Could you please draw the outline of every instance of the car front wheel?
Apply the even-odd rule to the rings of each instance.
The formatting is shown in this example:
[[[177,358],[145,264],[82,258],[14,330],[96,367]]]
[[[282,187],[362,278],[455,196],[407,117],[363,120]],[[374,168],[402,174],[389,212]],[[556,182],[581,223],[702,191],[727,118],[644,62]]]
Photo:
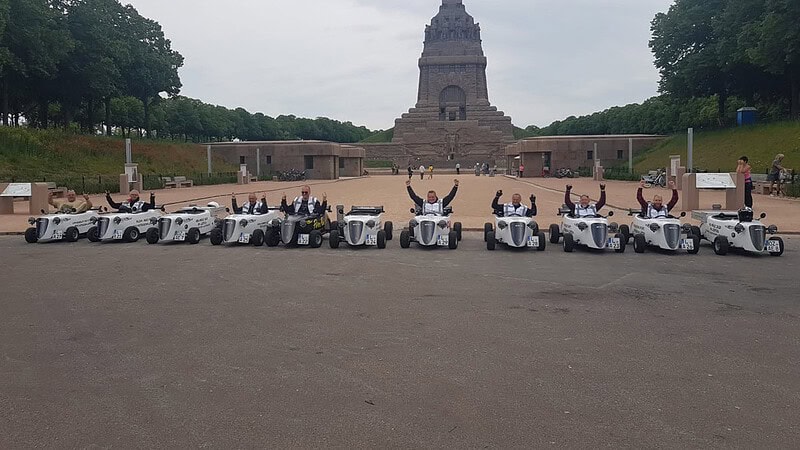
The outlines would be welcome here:
[[[25,232],[25,241],[28,243],[34,243],[38,242],[38,234],[36,228],[30,227],[32,228],[28,228]]]

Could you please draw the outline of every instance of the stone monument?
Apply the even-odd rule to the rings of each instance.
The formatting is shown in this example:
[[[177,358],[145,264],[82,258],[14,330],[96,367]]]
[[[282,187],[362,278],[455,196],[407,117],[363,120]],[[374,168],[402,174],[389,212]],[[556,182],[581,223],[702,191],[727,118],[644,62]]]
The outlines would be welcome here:
[[[489,102],[486,74],[487,60],[483,53],[480,26],[467,12],[461,0],[443,0],[438,13],[425,29],[424,49],[419,62],[420,73],[417,104],[395,122],[393,144],[402,146],[409,161],[417,159],[442,165],[446,161],[458,162],[465,166],[478,162],[494,164],[496,160],[504,161],[505,146],[514,142],[512,119],[506,116]]]

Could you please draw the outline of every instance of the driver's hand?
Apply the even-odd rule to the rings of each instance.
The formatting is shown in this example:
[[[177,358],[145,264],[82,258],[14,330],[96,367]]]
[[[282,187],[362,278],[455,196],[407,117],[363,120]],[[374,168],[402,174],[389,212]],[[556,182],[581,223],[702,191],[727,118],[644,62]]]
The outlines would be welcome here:
[[[568,190],[572,190],[573,186],[569,184],[567,186],[566,184],[566,189]]]
[[[644,180],[640,180],[640,186],[641,188],[645,187],[645,182]]]
[[[327,201],[327,194],[325,193],[323,193],[323,198],[322,196],[323,202]]]
[[[535,203],[536,201],[536,197],[535,195],[531,195],[529,198],[532,203]]]
[[[674,181],[670,181],[669,183],[669,187],[674,190],[676,185]]]
[[[411,185],[411,180],[407,180],[405,183],[405,184],[407,187]]]
[[[107,189],[105,192],[105,196],[106,194],[107,196],[111,194],[110,193]]]
[[[456,179],[454,181],[454,186],[458,187],[459,185],[459,181],[460,180]]]
[[[501,197],[503,195],[503,191],[502,190],[498,190],[496,193],[496,197]]]
[[[604,184],[600,184],[600,188],[602,192],[603,191],[606,189],[606,185]]]
[[[283,202],[284,201],[288,198],[287,197],[285,193],[283,193],[281,199],[282,197]]]
[[[89,195],[85,193],[84,192],[83,197],[84,199],[88,201],[89,199]]]

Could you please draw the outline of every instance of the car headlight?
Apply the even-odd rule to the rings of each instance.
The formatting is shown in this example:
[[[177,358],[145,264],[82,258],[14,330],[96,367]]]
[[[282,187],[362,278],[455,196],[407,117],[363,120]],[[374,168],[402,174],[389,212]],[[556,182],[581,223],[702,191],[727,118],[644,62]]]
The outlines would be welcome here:
[[[33,217],[29,217],[28,222],[31,226],[32,225],[36,223],[36,219]]]
[[[412,219],[409,223],[409,225],[411,228],[415,228],[418,224],[418,221],[416,219]]]
[[[767,227],[767,232],[771,234],[776,234],[778,231],[778,227],[775,225],[769,225],[771,226]]]
[[[682,231],[687,234],[690,234],[692,230],[691,225],[687,223],[683,223],[681,227]]]
[[[279,227],[281,223],[282,222],[278,219],[273,219],[270,224],[271,224],[272,227]]]
[[[245,219],[241,219],[239,223],[240,227],[246,227],[248,223],[249,222]]]
[[[113,224],[119,225],[121,223],[122,219],[119,217],[115,217],[113,221],[115,223]]]
[[[443,229],[447,227],[447,222],[444,220],[440,220],[438,223],[439,228]]]
[[[183,219],[179,217],[179,219],[178,217],[175,221],[175,223],[178,225],[182,225],[184,221]]]
[[[536,222],[532,221],[528,223],[527,226],[529,228],[532,230],[536,230],[538,226],[537,226]]]
[[[577,224],[578,229],[582,231],[586,230],[588,228],[588,224],[584,222],[581,222]]]
[[[503,221],[499,221],[497,224],[497,227],[500,229],[505,229],[508,225],[507,223]]]
[[[739,223],[734,227],[734,231],[737,233],[741,233],[744,231],[744,227],[743,225]]]
[[[97,223],[99,219],[98,218],[93,216],[93,217],[90,218],[90,223],[95,224]]]
[[[158,223],[158,219],[154,217],[150,219],[150,222],[152,225],[156,225]]]
[[[375,220],[370,220],[366,222],[366,226],[369,228],[374,228],[376,224]]]
[[[619,228],[619,224],[615,222],[611,222],[608,226],[610,232],[615,233],[617,232]]]
[[[53,223],[56,225],[59,225],[61,223],[61,219],[58,217],[57,217],[53,219]]]
[[[649,228],[652,232],[656,232],[657,231],[661,228],[659,224],[655,223],[651,223],[649,226]]]

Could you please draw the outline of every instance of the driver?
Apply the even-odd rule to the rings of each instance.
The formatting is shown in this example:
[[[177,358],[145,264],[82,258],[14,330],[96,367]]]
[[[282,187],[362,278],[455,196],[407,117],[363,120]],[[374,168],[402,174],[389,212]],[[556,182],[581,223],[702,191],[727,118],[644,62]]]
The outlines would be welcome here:
[[[596,203],[591,203],[589,196],[584,194],[580,196],[579,204],[574,204],[571,200],[571,195],[572,185],[567,185],[566,187],[564,204],[570,209],[570,214],[574,217],[580,218],[583,217],[594,217],[598,215],[600,210],[606,205],[606,199],[605,184],[600,184],[600,190],[601,192],[599,201]]]
[[[529,208],[521,203],[522,199],[521,195],[517,193],[512,195],[512,201],[502,205],[498,203],[503,194],[502,190],[498,190],[492,204],[492,208],[497,216],[502,217],[510,217],[514,216],[525,217],[532,217],[537,215],[536,196],[532,194],[529,198],[531,202],[531,207]]]
[[[426,200],[424,200],[415,194],[411,186],[411,180],[406,181],[407,190],[410,197],[417,206],[422,209],[422,214],[425,215],[429,214],[440,215],[444,215],[444,210],[453,200],[456,196],[459,184],[459,179],[454,179],[454,185],[450,193],[443,199],[439,199],[435,191],[432,190],[428,191]]]
[[[641,215],[644,218],[654,219],[661,218],[667,218],[670,212],[675,206],[679,200],[679,196],[674,181],[669,181],[669,188],[672,189],[672,197],[670,201],[667,205],[663,205],[663,197],[660,195],[655,195],[652,202],[647,202],[643,196],[644,181],[641,181],[637,193],[637,199],[642,208]]]
[[[69,212],[82,213],[92,208],[92,204],[89,198],[88,194],[83,194],[83,200],[78,201],[76,193],[74,190],[68,190],[66,194],[66,200],[58,200],[53,198],[53,192],[48,192],[48,204],[56,208],[58,212],[68,213]]]
[[[232,209],[234,214],[257,215],[266,214],[268,211],[268,205],[266,199],[266,194],[263,194],[261,199],[259,202],[255,193],[250,193],[248,197],[248,202],[240,207],[237,206],[237,200],[235,194],[232,193]]]
[[[281,202],[281,210],[290,215],[308,215],[323,214],[327,209],[327,196],[324,192],[321,204],[315,197],[311,197],[311,188],[307,185],[301,187],[301,195],[295,198],[291,204],[287,204],[287,198],[285,193],[283,194]]]
[[[122,203],[115,203],[107,190],[106,193],[106,199],[111,207],[122,213],[134,213],[145,212],[156,208],[155,203],[155,196],[153,192],[150,193],[150,201],[147,203],[141,200],[139,191],[134,189],[130,191],[128,199]]]

